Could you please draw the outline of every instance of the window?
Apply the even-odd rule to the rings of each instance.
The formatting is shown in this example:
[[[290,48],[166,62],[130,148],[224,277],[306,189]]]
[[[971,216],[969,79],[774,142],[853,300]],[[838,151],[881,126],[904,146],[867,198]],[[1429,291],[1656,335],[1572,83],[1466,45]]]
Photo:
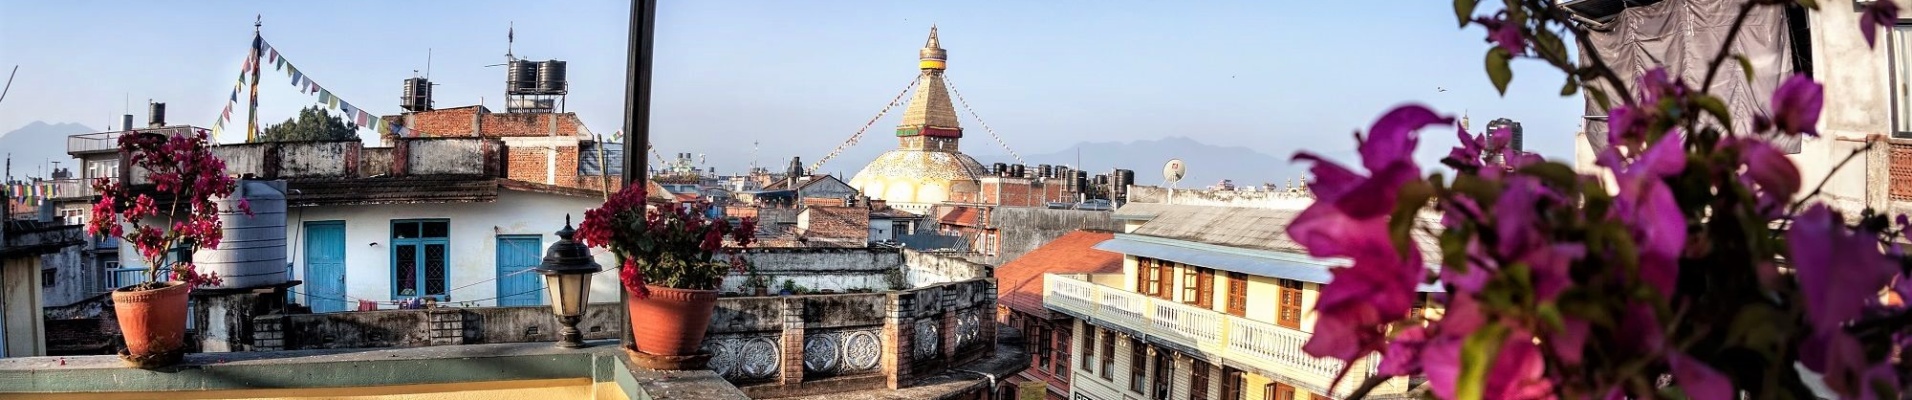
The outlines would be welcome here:
[[[1114,332],[1110,330],[1103,330],[1101,333],[1102,336],[1101,351],[1103,355],[1101,367],[1101,377],[1106,380],[1112,382],[1113,380],[1113,369],[1115,358],[1118,357],[1116,350],[1116,338]]]
[[[1214,270],[1209,268],[1191,266],[1183,269],[1183,302],[1205,308],[1212,308],[1213,292]]]
[[[1188,400],[1206,400],[1208,397],[1210,378],[1210,365],[1204,361],[1196,360],[1192,362],[1191,373],[1190,388]]]
[[[1170,352],[1165,350],[1155,352],[1154,358],[1153,393],[1153,399],[1160,400],[1169,400],[1173,386],[1173,359]]]
[[[1168,300],[1172,293],[1168,292],[1172,284],[1171,263],[1165,261],[1148,258],[1140,258],[1137,293]]]
[[[42,269],[42,287],[53,287],[56,285],[57,273],[57,269]]]
[[[1242,371],[1231,367],[1223,367],[1222,386],[1221,400],[1243,400],[1244,396],[1244,377]]]
[[[1133,338],[1128,339],[1130,350],[1130,360],[1129,367],[1130,373],[1129,390],[1139,394],[1145,394],[1147,382],[1146,377],[1148,359],[1146,353],[1146,348],[1142,342]]]
[[[1887,42],[1890,50],[1892,75],[1890,80],[1894,111],[1892,121],[1892,136],[1896,138],[1912,138],[1912,25],[1900,25],[1893,28]]]
[[[1277,324],[1285,327],[1299,329],[1302,312],[1302,283],[1294,280],[1280,279],[1279,310]]]
[[[1054,331],[1055,340],[1053,360],[1054,360],[1053,376],[1062,377],[1066,380],[1069,373],[1070,348],[1071,340],[1071,332],[1066,329],[1059,329]]]
[[[1310,396],[1310,400],[1330,400],[1332,399],[1328,397],[1320,394],[1311,394]]]
[[[1079,366],[1079,370],[1093,372],[1096,361],[1097,340],[1099,336],[1094,327],[1084,324],[1084,330],[1085,334],[1081,337],[1082,358]]]
[[[1243,273],[1231,272],[1228,274],[1227,313],[1239,317],[1245,317],[1247,290],[1247,275]]]
[[[1280,383],[1270,383],[1264,386],[1264,398],[1268,400],[1295,400],[1295,388],[1289,385]]]
[[[1044,326],[1032,323],[1029,331],[1031,340],[1029,342],[1030,351],[1032,360],[1036,363],[1036,369],[1045,372],[1050,372],[1050,367],[1051,361],[1050,357],[1052,344],[1049,330]]]
[[[399,220],[393,222],[391,246],[393,273],[393,298],[435,297],[441,300],[449,300],[448,291],[449,226],[447,220]]]

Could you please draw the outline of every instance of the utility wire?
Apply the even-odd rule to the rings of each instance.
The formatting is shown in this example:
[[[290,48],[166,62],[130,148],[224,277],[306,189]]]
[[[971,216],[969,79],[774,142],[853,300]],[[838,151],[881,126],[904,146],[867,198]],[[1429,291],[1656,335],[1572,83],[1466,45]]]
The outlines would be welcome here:
[[[953,81],[949,79],[945,73],[944,80],[948,86],[951,93],[958,101],[977,121],[994,140],[1016,160],[1018,164],[1027,164],[1014,150],[1010,148],[1002,138],[974,111],[955,87]]]

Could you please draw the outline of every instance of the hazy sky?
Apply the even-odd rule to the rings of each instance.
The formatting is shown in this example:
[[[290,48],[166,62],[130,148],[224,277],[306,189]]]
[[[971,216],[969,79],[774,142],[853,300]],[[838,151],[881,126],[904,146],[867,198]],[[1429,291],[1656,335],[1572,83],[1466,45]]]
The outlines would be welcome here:
[[[721,172],[737,171],[752,161],[752,141],[761,143],[754,159],[778,167],[795,155],[811,162],[848,138],[916,76],[916,52],[933,22],[950,56],[948,77],[979,114],[1019,153],[1053,153],[1081,141],[1125,141],[1185,136],[1210,144],[1244,146],[1283,158],[1301,147],[1340,157],[1352,153],[1352,133],[1393,104],[1417,100],[1454,113],[1469,112],[1477,128],[1497,116],[1522,121],[1530,148],[1553,158],[1571,158],[1570,138],[1579,125],[1579,99],[1556,96],[1563,76],[1533,61],[1516,61],[1514,88],[1502,99],[1480,71],[1486,45],[1479,28],[1458,29],[1448,1],[1397,2],[1247,1],[1160,2],[1122,1],[661,1],[659,5],[653,140],[661,153],[704,153]],[[612,133],[621,122],[628,1],[527,2],[523,1],[137,2],[0,0],[0,71],[20,64],[19,76],[0,108],[0,133],[34,121],[75,122],[99,129],[117,121],[129,97],[140,124],[146,99],[169,103],[169,122],[210,126],[227,99],[251,39],[254,14],[264,15],[264,37],[299,69],[348,102],[378,114],[397,114],[401,80],[430,67],[439,108],[483,103],[502,112],[503,68],[506,29],[514,21],[518,56],[568,60],[572,92],[567,103],[594,132]],[[268,65],[261,87],[261,120],[277,123],[314,101]],[[852,174],[877,153],[893,147],[897,109],[871,128],[859,145],[822,169]],[[964,148],[973,155],[1003,153],[976,121],[960,110],[967,133]],[[1439,130],[1423,141],[1423,158],[1431,161],[1453,143],[1451,131]]]

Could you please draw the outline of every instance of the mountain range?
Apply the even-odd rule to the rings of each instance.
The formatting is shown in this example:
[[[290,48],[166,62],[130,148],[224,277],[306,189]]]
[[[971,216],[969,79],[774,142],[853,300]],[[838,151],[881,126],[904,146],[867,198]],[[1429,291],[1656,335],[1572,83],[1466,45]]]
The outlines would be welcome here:
[[[42,121],[34,121],[20,128],[0,134],[0,157],[11,157],[13,177],[37,176],[42,177],[47,176],[52,161],[65,163],[64,168],[73,169],[72,159],[66,152],[66,138],[71,135],[98,132],[100,131],[77,123],[50,124]]]
[[[1163,186],[1162,167],[1171,159],[1180,158],[1186,166],[1186,175],[1176,186],[1187,188],[1207,187],[1228,178],[1238,185],[1252,185],[1266,183],[1282,184],[1287,179],[1297,177],[1304,171],[1305,165],[1289,163],[1287,157],[1271,155],[1246,147],[1205,144],[1187,137],[1171,137],[1161,139],[1120,142],[1081,142],[1054,152],[1022,155],[1031,169],[1040,164],[1061,165],[1078,165],[1090,175],[1104,174],[1115,168],[1135,170],[1136,185]],[[1015,158],[1005,154],[974,154],[975,158],[986,165],[993,163],[1016,163]]]

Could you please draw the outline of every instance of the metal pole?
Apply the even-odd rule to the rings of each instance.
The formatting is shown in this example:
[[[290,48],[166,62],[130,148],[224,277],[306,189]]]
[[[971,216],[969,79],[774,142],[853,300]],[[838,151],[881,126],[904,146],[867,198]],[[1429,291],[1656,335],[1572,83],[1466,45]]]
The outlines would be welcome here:
[[[622,178],[626,187],[633,185],[646,185],[646,161],[649,127],[652,56],[654,37],[656,0],[632,0],[628,51],[627,56],[627,73],[624,130],[628,135],[623,143]],[[628,296],[623,294],[622,285],[619,285],[621,322],[624,326],[621,343],[625,347],[634,346],[633,331],[628,312]]]

